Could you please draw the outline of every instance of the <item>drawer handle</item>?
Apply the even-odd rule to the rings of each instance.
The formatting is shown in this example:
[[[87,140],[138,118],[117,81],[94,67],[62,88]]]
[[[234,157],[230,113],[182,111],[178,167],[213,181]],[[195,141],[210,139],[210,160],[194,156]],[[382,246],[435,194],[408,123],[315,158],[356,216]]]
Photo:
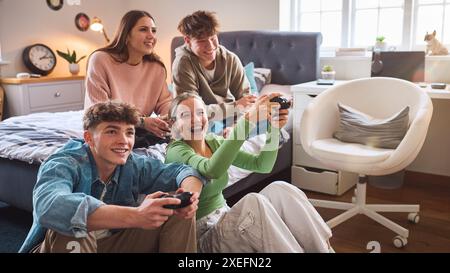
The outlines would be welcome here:
[[[61,96],[61,93],[60,92],[56,92],[54,95],[55,98],[57,98]]]

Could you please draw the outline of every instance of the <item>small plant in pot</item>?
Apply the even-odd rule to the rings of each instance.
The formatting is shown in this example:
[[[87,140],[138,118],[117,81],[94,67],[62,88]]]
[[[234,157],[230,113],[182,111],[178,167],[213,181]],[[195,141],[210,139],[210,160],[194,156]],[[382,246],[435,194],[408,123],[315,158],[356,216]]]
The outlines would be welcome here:
[[[375,48],[373,49],[377,50],[382,51],[386,50],[386,46],[385,37],[383,36],[377,36],[376,39]]]
[[[332,66],[330,65],[323,65],[321,73],[322,79],[327,80],[334,80],[335,78],[335,72]]]
[[[71,53],[70,53],[69,49],[67,49],[67,53],[62,52],[58,50],[57,49],[57,54],[64,59],[69,62],[69,71],[70,71],[72,75],[77,75],[79,72],[79,62],[87,56],[83,56],[78,59],[77,58],[75,50]]]

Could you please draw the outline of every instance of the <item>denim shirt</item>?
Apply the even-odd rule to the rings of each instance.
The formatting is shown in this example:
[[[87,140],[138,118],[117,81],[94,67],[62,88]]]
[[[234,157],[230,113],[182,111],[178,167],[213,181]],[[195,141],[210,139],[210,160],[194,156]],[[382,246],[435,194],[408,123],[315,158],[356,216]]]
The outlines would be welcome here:
[[[158,160],[152,158],[131,153],[125,164],[116,167],[111,182],[107,185],[108,189],[104,198],[104,202],[99,200],[105,186],[100,180],[93,156],[87,144],[82,140],[70,140],[61,150],[50,156],[40,167],[37,178],[37,182],[33,191],[33,224],[19,252],[29,252],[44,239],[47,229],[53,230],[64,235],[80,238],[87,237],[88,233],[87,226],[87,217],[101,206],[107,204],[137,207],[138,203],[138,195],[147,194],[158,191],[175,191],[186,177],[195,176],[205,183],[204,178],[195,170],[188,166],[180,164],[165,164]]]

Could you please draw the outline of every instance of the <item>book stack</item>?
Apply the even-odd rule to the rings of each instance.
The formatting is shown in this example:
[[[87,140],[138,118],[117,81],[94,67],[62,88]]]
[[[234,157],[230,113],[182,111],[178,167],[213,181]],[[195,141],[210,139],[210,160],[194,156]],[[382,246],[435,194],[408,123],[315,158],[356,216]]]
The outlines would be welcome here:
[[[366,54],[366,48],[337,48],[336,51],[335,55],[336,57],[341,56],[365,56]]]

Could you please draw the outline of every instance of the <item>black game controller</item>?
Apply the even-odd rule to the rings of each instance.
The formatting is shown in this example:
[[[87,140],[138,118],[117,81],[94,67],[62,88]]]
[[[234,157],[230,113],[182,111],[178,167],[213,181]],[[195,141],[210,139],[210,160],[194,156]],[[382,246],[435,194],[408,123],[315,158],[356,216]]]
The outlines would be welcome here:
[[[280,96],[278,96],[271,99],[270,98],[270,102],[276,102],[280,104],[280,110],[285,109],[287,109],[291,107],[291,102],[285,98]]]
[[[190,198],[191,198],[193,194],[190,192],[183,192],[179,194],[167,194],[160,197],[163,198],[176,198],[181,200],[181,203],[177,205],[172,204],[168,205],[164,205],[163,207],[169,209],[176,209],[183,208],[191,204]]]

